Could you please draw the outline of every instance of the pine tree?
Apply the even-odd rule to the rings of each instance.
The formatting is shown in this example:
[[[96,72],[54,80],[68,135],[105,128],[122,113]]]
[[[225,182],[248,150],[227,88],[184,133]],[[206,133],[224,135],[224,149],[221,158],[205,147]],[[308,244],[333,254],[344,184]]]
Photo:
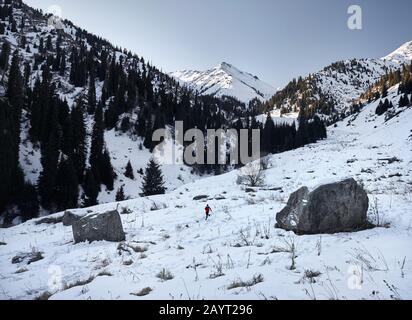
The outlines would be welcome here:
[[[16,21],[12,20],[11,25],[11,32],[15,33],[19,31],[17,29],[17,25]]]
[[[393,107],[392,103],[389,102],[386,98],[384,102],[381,101],[378,106],[376,110],[376,114],[379,116],[381,116],[386,113],[389,109]]]
[[[2,46],[1,52],[0,55],[0,69],[5,70],[7,70],[8,66],[9,58],[11,51],[10,43],[6,41],[5,41]]]
[[[126,169],[124,175],[128,178],[132,180],[136,179],[135,178],[134,175],[134,171],[130,161],[129,161],[126,167]]]
[[[22,109],[24,102],[24,89],[23,85],[24,83],[22,75],[20,69],[20,61],[17,49],[13,55],[11,66],[10,69],[8,85],[7,96],[9,99],[11,105],[15,108]]]
[[[11,107],[7,101],[0,99],[0,182],[0,212],[4,207],[4,206],[10,202],[12,194],[12,190],[18,174],[19,164],[19,137],[20,133],[19,128],[15,121],[16,117],[14,113],[15,109]]]
[[[386,84],[386,82],[383,86],[382,90],[381,95],[382,98],[386,98],[388,94],[388,89]]]
[[[44,39],[41,37],[39,41],[39,53],[44,53]]]
[[[402,95],[399,101],[399,108],[401,108],[405,107],[409,105],[409,100],[408,95],[404,94],[403,97]]]
[[[112,191],[114,188],[114,181],[115,175],[114,170],[112,166],[109,151],[105,149],[99,163],[99,172],[101,180],[101,184],[102,183],[106,186],[109,191]]]
[[[78,193],[79,195],[77,175],[73,163],[71,159],[63,156],[59,164],[56,181],[56,195],[55,195],[57,206],[57,211],[63,211],[72,208],[76,208],[78,204]]]
[[[266,153],[273,153],[274,151],[274,145],[273,141],[274,137],[275,125],[272,117],[268,112],[267,117],[267,119],[265,124],[262,136],[262,148],[265,154]]]
[[[111,162],[110,155],[107,149],[104,149],[104,131],[102,115],[102,109],[100,105],[96,108],[95,121],[92,134],[92,140],[90,156],[89,162],[95,178],[98,184],[104,184],[109,190],[113,190],[115,174]]]
[[[59,71],[60,76],[64,76],[65,75],[66,67],[66,52],[63,50],[62,50],[60,62]]]
[[[75,169],[77,173],[78,182],[82,183],[85,170],[86,166],[87,152],[87,144],[86,137],[87,133],[86,130],[86,126],[81,104],[79,103],[72,109],[71,116],[72,123],[73,141],[73,161]]]
[[[124,189],[122,185],[118,190],[116,194],[116,202],[120,202],[125,200],[125,198]]]
[[[152,142],[153,134],[151,118],[151,114],[147,122],[144,139],[144,147],[148,149],[152,152],[154,147],[153,146],[153,140]]]
[[[146,169],[143,179],[141,196],[149,196],[161,194],[164,194],[166,190],[164,186],[164,182],[162,172],[159,166],[154,159],[151,159]]]
[[[30,63],[25,63],[24,68],[24,87],[27,88],[29,83],[31,72],[32,72]]]
[[[298,120],[299,126],[296,136],[296,141],[295,143],[296,147],[301,147],[305,145],[310,142],[310,136],[308,120],[306,107],[304,103],[301,104]]]
[[[72,122],[69,107],[66,101],[61,101],[59,100],[55,102],[58,104],[59,112],[58,114],[59,118],[59,123],[61,127],[62,131],[62,140],[61,151],[65,154],[71,157],[73,153],[73,137]]]
[[[99,169],[101,156],[102,157],[104,145],[104,135],[103,118],[102,109],[99,105],[96,109],[94,120],[94,124],[92,134],[91,144],[90,157],[89,162],[95,178],[100,185],[101,179]]]
[[[54,209],[55,201],[55,191],[57,180],[58,168],[59,154],[61,138],[61,131],[59,127],[56,106],[51,110],[52,114],[50,124],[52,127],[48,140],[42,147],[41,163],[43,168],[39,178],[38,188],[42,206],[47,209]]]
[[[87,170],[85,176],[85,181],[83,187],[85,195],[84,201],[83,202],[83,206],[86,207],[90,207],[98,204],[97,199],[100,189],[99,185],[94,176],[94,174],[92,170]]]
[[[117,105],[117,101],[115,98],[110,104],[108,108],[105,113],[105,122],[106,128],[111,129],[115,128],[117,123],[119,119],[119,114]]]
[[[18,202],[18,206],[19,210],[25,221],[32,219],[37,217],[39,213],[40,205],[38,198],[38,195],[36,187],[30,183],[25,183],[22,190],[20,198]]]
[[[89,82],[88,95],[88,104],[87,109],[89,114],[92,115],[95,113],[96,105],[96,94],[95,79],[94,70],[93,68],[90,72]]]
[[[46,47],[47,51],[53,51],[53,47],[51,35],[50,34],[47,38]]]

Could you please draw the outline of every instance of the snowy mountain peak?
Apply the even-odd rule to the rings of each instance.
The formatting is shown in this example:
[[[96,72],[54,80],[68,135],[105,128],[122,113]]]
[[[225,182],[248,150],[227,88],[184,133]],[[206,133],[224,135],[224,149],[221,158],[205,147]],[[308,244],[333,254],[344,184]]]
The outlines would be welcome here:
[[[218,67],[218,68],[223,69],[227,69],[234,68],[232,65],[226,62],[221,62]]]
[[[412,61],[412,41],[409,41],[404,44],[396,50],[385,57],[381,59],[391,61],[402,64],[409,63]]]
[[[256,76],[242,71],[227,62],[222,62],[214,68],[205,71],[187,70],[173,72],[169,74],[178,80],[178,81],[203,95],[211,95],[219,97],[224,96],[231,96],[236,98],[241,101],[246,103],[255,98],[262,100],[268,100],[276,91],[276,89],[270,85],[262,81]]]

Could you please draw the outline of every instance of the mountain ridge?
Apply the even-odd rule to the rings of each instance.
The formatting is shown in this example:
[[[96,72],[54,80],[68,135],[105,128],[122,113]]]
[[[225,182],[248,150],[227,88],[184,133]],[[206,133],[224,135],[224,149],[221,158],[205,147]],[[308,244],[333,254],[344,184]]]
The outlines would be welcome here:
[[[397,49],[391,53],[386,56],[381,58],[381,60],[392,61],[393,61],[400,64],[409,64],[412,60],[412,41],[408,41],[402,45]]]
[[[412,42],[407,42],[385,57],[379,58],[367,58],[349,59],[338,61],[327,66],[321,70],[311,74],[306,77],[301,77],[293,80],[266,102],[264,110],[269,111],[276,109],[281,109],[283,113],[298,112],[303,106],[309,114],[322,114],[328,121],[333,122],[350,115],[352,105],[359,97],[386,74],[394,70],[398,70],[402,68],[404,64],[410,63],[412,58]]]
[[[242,71],[231,64],[226,62],[222,62],[215,67],[205,71],[189,70],[182,70],[169,73],[169,75],[173,77],[183,85],[185,85],[203,95],[210,95],[219,97],[226,96],[236,97],[239,101],[246,103],[256,98],[265,101],[276,92],[275,88],[269,84],[265,83],[256,76],[250,73]]]

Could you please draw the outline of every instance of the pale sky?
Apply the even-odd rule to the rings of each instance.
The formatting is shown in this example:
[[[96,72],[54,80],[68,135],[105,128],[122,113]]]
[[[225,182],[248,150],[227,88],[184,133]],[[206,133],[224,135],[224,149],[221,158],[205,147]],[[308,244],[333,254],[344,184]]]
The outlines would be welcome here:
[[[45,10],[52,5],[59,5],[62,9],[63,17],[72,21],[77,25],[108,40],[114,44],[128,49],[147,59],[166,72],[184,69],[206,70],[224,61],[253,74],[276,87],[280,87],[288,83],[294,77],[314,72],[337,60],[358,57],[382,57],[393,51],[406,41],[412,40],[412,1],[408,0],[222,0],[121,0],[115,1],[97,0],[24,0],[28,5]],[[363,10],[363,30],[353,31],[347,27],[348,7],[353,4],[360,5]]]

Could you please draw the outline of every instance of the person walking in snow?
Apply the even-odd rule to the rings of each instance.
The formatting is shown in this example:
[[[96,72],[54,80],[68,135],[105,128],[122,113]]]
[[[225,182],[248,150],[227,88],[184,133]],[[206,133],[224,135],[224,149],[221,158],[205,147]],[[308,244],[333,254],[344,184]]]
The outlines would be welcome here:
[[[208,204],[205,209],[206,217],[206,222],[210,216],[210,212],[214,212],[213,211],[210,207]]]

